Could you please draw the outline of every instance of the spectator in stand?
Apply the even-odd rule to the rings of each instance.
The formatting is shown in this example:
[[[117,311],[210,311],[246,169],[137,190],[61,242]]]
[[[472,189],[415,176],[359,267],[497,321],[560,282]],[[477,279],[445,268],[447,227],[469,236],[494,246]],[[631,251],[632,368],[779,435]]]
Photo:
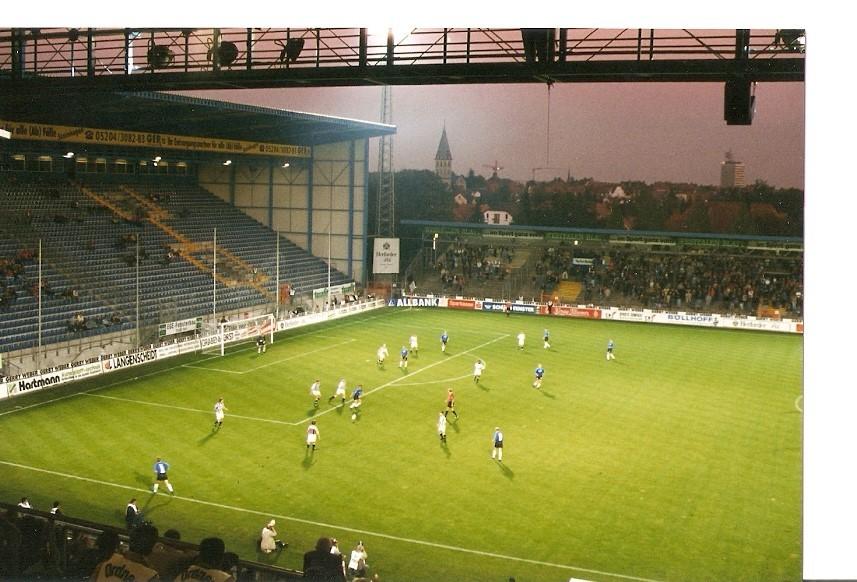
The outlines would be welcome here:
[[[235,582],[235,578],[228,572],[221,570],[225,552],[225,545],[222,539],[215,537],[210,537],[202,540],[199,546],[200,551],[195,563],[187,568],[175,580],[203,580],[213,582]]]
[[[152,525],[141,525],[131,530],[129,537],[129,550],[123,555],[114,552],[111,557],[99,564],[93,572],[91,578],[92,582],[126,582],[131,579],[136,582],[159,581],[159,573],[147,564],[147,557],[151,552],[158,538],[158,530]]]
[[[345,582],[346,578],[345,573],[345,567],[342,557],[331,553],[332,543],[331,538],[323,537],[318,539],[314,550],[304,553],[303,565],[304,577],[317,582]]]
[[[147,561],[148,565],[157,571],[162,580],[172,580],[192,564],[197,555],[197,551],[185,551],[173,546],[159,541],[155,545],[152,551],[147,557]],[[169,529],[163,533],[163,538],[176,541],[180,540],[180,533],[174,529]]]

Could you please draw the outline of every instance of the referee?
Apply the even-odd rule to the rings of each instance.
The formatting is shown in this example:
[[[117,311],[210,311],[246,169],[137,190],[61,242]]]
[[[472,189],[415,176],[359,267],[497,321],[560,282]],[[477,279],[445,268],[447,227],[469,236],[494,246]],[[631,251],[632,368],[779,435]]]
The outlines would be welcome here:
[[[153,493],[157,493],[160,482],[163,482],[170,493],[174,495],[174,490],[168,479],[168,472],[170,464],[160,458],[157,458],[153,466],[153,470],[156,476],[153,486]]]

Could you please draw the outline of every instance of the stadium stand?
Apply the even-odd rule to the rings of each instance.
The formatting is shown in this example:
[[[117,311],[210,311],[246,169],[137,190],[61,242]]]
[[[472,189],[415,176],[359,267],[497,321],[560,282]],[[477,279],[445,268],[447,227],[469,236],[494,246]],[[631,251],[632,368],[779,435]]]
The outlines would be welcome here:
[[[19,580],[88,580],[98,562],[98,539],[105,532],[116,535],[120,541],[119,553],[127,551],[128,531],[63,515],[57,515],[0,502],[0,578]],[[252,580],[270,582],[285,582],[304,579],[303,572],[238,558],[233,553],[228,562],[223,565],[222,569],[233,574],[237,581]],[[191,563],[199,552],[199,546],[170,537],[159,537],[155,552],[185,556],[183,564]],[[166,560],[152,560],[152,565],[168,564]],[[165,572],[159,572],[162,579],[174,579]]]
[[[23,173],[4,173],[0,175],[0,202],[3,218],[0,222],[0,261],[2,277],[0,324],[7,333],[7,353],[38,344],[38,294],[30,292],[38,283],[38,270],[34,251],[42,241],[42,345],[133,327],[136,318],[137,244],[139,240],[140,326],[212,313],[213,231],[217,228],[217,312],[276,303],[276,233],[199,186],[183,181],[136,184],[89,180],[82,184],[57,175],[32,177]],[[282,237],[280,241],[280,274],[300,294],[328,285],[328,265]],[[333,286],[349,280],[343,273],[331,269],[330,279]],[[28,249],[34,254],[24,262],[15,262],[20,250]],[[69,319],[80,312],[83,323],[70,328]]]

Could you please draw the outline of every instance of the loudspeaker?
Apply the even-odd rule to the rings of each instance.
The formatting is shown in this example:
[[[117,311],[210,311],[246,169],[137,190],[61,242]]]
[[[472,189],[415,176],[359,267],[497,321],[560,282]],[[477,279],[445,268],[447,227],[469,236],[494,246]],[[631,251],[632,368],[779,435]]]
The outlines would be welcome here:
[[[750,80],[736,79],[726,80],[724,98],[724,118],[728,125],[751,125],[755,107],[755,97],[753,94],[753,84]]]

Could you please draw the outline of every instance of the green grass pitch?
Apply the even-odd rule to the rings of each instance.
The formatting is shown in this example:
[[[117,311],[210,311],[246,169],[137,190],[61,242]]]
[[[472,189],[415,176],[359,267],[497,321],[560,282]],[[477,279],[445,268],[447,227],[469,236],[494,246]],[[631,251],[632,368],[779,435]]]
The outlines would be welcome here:
[[[338,538],[345,553],[361,538],[368,548],[370,569],[385,582],[451,580],[567,581],[570,577],[601,581],[796,581],[801,579],[802,395],[803,338],[753,332],[425,309],[389,309],[279,334],[263,356],[252,345],[234,346],[225,357],[196,354],[0,402],[0,497],[10,503],[27,494],[40,510],[61,499],[65,514],[121,526],[125,503],[133,496],[159,529],[177,528],[188,542],[217,534],[242,557],[300,569],[303,555],[322,534]],[[361,416],[353,423],[349,411],[327,402],[341,376],[365,389]],[[262,527],[273,516],[288,547],[279,557],[259,556],[254,546]],[[450,418],[447,447],[440,444],[435,424],[449,386],[455,389],[460,419]],[[167,459],[176,495],[150,494],[155,456]],[[420,349],[405,374],[398,366],[398,351],[412,333],[419,336]],[[493,427],[501,426],[506,438],[503,464],[491,460]],[[306,424],[314,417],[320,430],[319,450],[306,455]],[[222,395],[228,410],[222,430],[213,434],[213,404]],[[308,386],[319,377],[323,395],[318,411],[313,408]],[[385,341],[391,353],[383,370],[376,367],[375,350]],[[533,370],[540,363],[547,369],[541,391],[532,388]],[[472,370],[477,357],[488,363],[480,384],[473,383]],[[616,361],[605,361],[606,342],[616,341]],[[445,328],[451,337],[446,354],[441,354],[439,336]],[[552,349],[542,348],[542,330],[550,327]],[[526,348],[518,351],[515,336],[520,330],[527,334]]]

